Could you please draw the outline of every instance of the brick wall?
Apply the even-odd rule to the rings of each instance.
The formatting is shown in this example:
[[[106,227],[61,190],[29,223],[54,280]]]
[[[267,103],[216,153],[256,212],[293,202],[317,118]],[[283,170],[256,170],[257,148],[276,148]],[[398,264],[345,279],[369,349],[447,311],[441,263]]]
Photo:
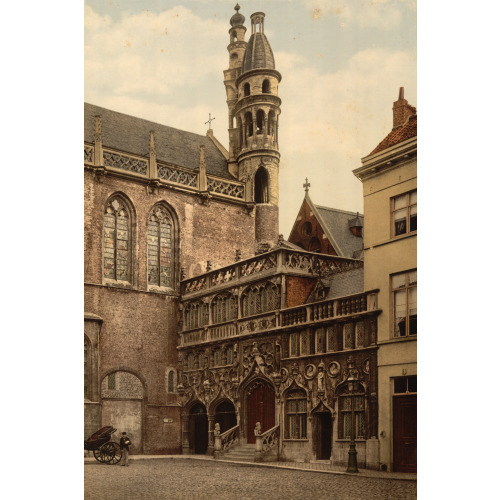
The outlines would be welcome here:
[[[286,307],[292,307],[302,305],[304,304],[315,283],[315,279],[295,277],[291,276],[286,276]]]
[[[317,251],[318,249],[316,242],[319,242],[321,253],[331,255],[337,255],[325,234],[320,224],[314,215],[307,201],[304,201],[297,218],[289,238],[288,241],[301,247],[308,251]]]

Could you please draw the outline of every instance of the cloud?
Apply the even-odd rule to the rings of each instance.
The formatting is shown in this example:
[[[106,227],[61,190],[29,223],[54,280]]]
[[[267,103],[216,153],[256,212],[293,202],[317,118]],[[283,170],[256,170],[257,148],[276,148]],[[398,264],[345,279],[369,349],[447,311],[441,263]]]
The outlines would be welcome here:
[[[197,85],[210,74],[220,74],[220,70],[227,61],[223,50],[214,52],[210,49],[215,44],[224,48],[228,41],[227,24],[213,19],[203,20],[184,7],[178,6],[157,14],[145,11],[140,13],[122,17],[119,21],[112,21],[109,17],[97,15],[90,6],[85,6],[85,52],[86,88],[99,88],[102,92],[115,95],[147,95],[156,97],[172,93],[181,88],[189,88]]]
[[[287,69],[280,88],[280,94],[283,101],[280,134],[281,145],[285,143],[291,152],[321,150],[327,153],[335,152],[347,158],[356,155],[360,156],[368,154],[392,127],[392,102],[397,100],[399,86],[406,86],[408,96],[416,96],[416,89],[407,87],[416,81],[415,54],[399,51],[394,52],[383,49],[368,49],[354,55],[349,61],[346,68],[335,73],[321,74],[305,60],[292,54],[278,53],[275,58]]]
[[[385,29],[396,26],[400,23],[402,16],[402,10],[408,8],[407,3],[415,3],[414,0],[403,4],[404,0],[308,0],[305,5],[312,13],[314,18],[319,19],[331,16],[336,16],[341,24],[348,26],[354,26],[363,28],[370,27],[376,27]]]

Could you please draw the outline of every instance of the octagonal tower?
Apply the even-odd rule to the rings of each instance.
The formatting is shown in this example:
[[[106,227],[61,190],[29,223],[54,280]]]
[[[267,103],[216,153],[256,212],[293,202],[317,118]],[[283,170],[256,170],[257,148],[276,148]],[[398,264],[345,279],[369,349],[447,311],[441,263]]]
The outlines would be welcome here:
[[[275,62],[273,52],[264,32],[264,13],[258,12],[251,15],[251,36],[247,44],[243,40],[245,29],[242,25],[244,19],[238,12],[231,20],[232,28],[229,33],[234,33],[234,38],[230,45],[230,69],[225,71],[225,76],[233,69],[238,75],[232,88],[233,81],[226,78],[225,83],[227,88],[230,123],[230,169],[238,179],[247,183],[248,202],[255,202],[255,234],[257,242],[261,248],[275,245],[278,237],[278,178],[280,157],[278,143],[278,128],[281,100],[278,96],[278,86],[281,80],[281,75],[275,68]],[[233,25],[236,16],[240,16],[237,20],[241,25]],[[242,48],[245,52],[241,59]]]

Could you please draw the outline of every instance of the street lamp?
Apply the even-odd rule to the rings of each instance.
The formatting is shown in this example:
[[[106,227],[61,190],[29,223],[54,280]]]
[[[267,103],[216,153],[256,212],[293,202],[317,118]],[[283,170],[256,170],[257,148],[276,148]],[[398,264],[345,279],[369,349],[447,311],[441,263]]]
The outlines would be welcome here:
[[[355,419],[354,408],[354,393],[357,381],[358,381],[357,377],[355,373],[351,373],[347,380],[348,389],[351,395],[351,427],[350,446],[348,454],[348,466],[346,472],[351,473],[358,473],[357,460],[357,453],[355,443],[355,424],[354,417]]]

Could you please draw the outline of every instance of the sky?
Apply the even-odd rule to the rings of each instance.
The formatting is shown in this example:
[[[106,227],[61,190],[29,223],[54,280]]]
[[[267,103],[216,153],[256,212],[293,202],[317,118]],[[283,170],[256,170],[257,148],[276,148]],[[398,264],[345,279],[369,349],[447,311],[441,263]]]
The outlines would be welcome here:
[[[282,100],[280,120],[280,233],[288,238],[304,196],[303,185],[306,177],[311,185],[309,193],[314,204],[363,213],[362,184],[352,173],[392,128],[392,106],[402,86],[410,104],[417,106],[416,29],[416,0],[298,0],[240,1],[240,13],[244,15],[249,40],[251,14],[260,11],[265,13],[265,33],[274,52],[276,67],[283,77],[278,90]],[[223,72],[229,65],[229,24],[236,2],[224,0],[161,1],[151,0],[132,1],[85,0],[84,21],[84,97],[87,102],[184,130],[205,135],[210,112],[215,137],[228,148],[228,118]]]

